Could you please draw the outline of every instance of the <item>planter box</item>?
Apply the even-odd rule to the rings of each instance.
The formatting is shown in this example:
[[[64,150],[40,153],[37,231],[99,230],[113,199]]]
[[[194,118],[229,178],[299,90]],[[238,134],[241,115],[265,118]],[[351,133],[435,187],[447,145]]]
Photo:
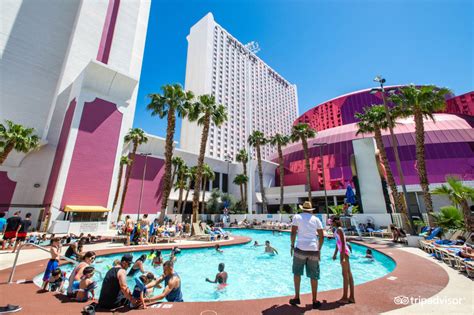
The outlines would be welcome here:
[[[406,240],[407,238],[407,245],[410,247],[419,247],[419,241],[425,238],[421,237],[423,236],[407,235]]]

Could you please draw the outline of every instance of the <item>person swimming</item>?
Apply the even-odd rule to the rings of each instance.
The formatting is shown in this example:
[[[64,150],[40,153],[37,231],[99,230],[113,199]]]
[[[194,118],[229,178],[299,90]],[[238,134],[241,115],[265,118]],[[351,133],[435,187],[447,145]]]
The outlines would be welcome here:
[[[265,241],[265,253],[272,254],[272,255],[277,254],[278,254],[278,251],[270,245],[270,241],[266,240],[268,241]]]
[[[225,265],[224,263],[220,263],[218,266],[218,271],[219,271],[216,275],[216,276],[214,280],[210,280],[209,278],[206,278],[206,282],[219,284],[219,288],[218,286],[219,290],[227,285],[228,273],[224,271],[225,267]]]
[[[139,271],[143,274],[144,273],[145,273],[144,267],[144,263],[146,260],[147,256],[144,254],[137,259],[128,273],[127,276],[132,277]]]
[[[215,251],[219,253],[223,253],[223,251],[224,250],[220,249],[220,245],[218,244],[217,244],[215,246]]]
[[[254,247],[263,246],[265,246],[263,244],[259,244],[258,241],[255,241],[253,245]]]
[[[366,252],[366,254],[365,258],[366,258],[373,261],[374,260],[373,256],[372,251],[371,249],[367,249]]]
[[[163,263],[163,259],[162,254],[160,250],[156,250],[152,261],[152,265],[155,267],[159,266]]]

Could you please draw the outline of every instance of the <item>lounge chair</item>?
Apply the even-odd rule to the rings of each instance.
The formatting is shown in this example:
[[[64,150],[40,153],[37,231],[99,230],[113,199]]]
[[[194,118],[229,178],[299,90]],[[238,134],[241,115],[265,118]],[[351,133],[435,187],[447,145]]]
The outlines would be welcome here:
[[[211,235],[207,234],[205,234],[198,223],[193,223],[192,226],[193,226],[193,230],[192,234],[191,239],[204,240],[210,241],[211,239]]]
[[[390,227],[389,225],[386,229],[382,229],[370,232],[370,236],[375,236],[379,235],[383,238],[387,236],[390,237],[392,236],[392,232]]]

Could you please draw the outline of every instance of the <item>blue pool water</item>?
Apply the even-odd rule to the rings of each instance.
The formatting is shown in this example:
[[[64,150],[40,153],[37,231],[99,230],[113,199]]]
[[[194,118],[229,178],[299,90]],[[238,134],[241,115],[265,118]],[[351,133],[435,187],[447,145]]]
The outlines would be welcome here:
[[[246,236],[252,238],[252,243],[227,247],[222,247],[224,253],[218,253],[213,249],[183,249],[174,267],[182,279],[182,289],[185,301],[214,301],[254,299],[293,295],[292,259],[290,255],[290,234],[286,233],[272,235],[272,231],[242,230],[231,230],[232,234]],[[370,261],[364,258],[366,247],[360,245],[352,244],[351,268],[356,285],[379,278],[391,272],[395,267],[395,262],[390,258],[373,250],[374,261]],[[336,241],[326,239],[321,253],[321,278],[319,282],[319,292],[343,287],[339,259],[332,261]],[[222,291],[215,290],[217,285],[205,282],[206,277],[213,279],[217,271],[217,267],[220,262],[224,262],[229,275],[227,287]],[[98,262],[93,265],[100,272],[95,274],[96,280],[100,282],[101,275],[105,275],[113,260],[121,258],[122,254],[115,254],[96,258]],[[278,251],[280,255],[270,256],[263,253],[264,247],[252,247],[255,240],[262,244],[268,239]],[[303,275],[301,293],[311,293],[309,280]],[[158,277],[162,272],[162,268],[153,268],[150,261],[146,261],[146,270],[155,273]],[[69,275],[72,270],[72,264],[61,267]],[[41,274],[34,279],[36,284],[41,285]],[[129,286],[133,289],[134,279],[128,279]],[[144,252],[135,252],[133,257],[138,258]],[[166,259],[170,251],[163,251]],[[101,288],[96,291],[97,299]],[[154,295],[162,291],[155,290]]]

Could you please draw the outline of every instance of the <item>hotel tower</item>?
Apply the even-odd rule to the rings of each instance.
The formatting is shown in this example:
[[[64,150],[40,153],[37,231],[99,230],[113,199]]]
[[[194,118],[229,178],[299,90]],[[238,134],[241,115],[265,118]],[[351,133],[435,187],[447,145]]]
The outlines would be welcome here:
[[[226,105],[229,118],[221,127],[211,126],[205,154],[211,157],[223,159],[229,156],[233,159],[240,148],[247,148],[247,137],[255,130],[261,130],[268,138],[276,133],[289,134],[294,121],[298,116],[297,90],[295,85],[290,83],[253,53],[249,45],[244,45],[214,21],[213,14],[209,13],[192,27],[188,36],[188,49],[185,88],[192,91],[197,95],[210,94],[215,96],[217,103]],[[182,123],[181,138],[181,148],[193,152],[198,152],[202,128],[195,123],[184,119]],[[266,160],[273,152],[273,148],[267,144],[262,150],[262,158]]]

